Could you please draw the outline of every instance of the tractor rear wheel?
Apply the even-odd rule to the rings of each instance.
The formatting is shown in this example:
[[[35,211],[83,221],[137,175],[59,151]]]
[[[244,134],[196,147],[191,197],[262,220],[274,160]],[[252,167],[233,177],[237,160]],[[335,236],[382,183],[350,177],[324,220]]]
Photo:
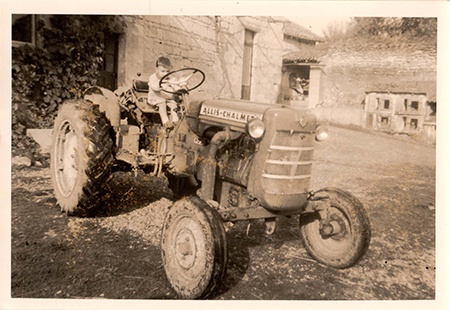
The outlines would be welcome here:
[[[315,197],[323,199],[323,203],[328,205],[322,211],[301,215],[300,222],[301,236],[305,247],[308,253],[319,262],[335,268],[346,268],[351,266],[357,262],[365,253],[369,246],[371,234],[369,219],[360,201],[351,194],[343,190],[326,188],[315,193]]]
[[[51,176],[56,198],[62,210],[71,215],[85,216],[95,207],[102,192],[101,188],[103,184],[111,174],[111,168],[114,160],[113,153],[113,140],[111,136],[111,126],[104,113],[100,112],[99,107],[85,100],[75,100],[63,104],[60,108],[55,122],[52,139],[51,160]]]
[[[227,256],[226,237],[221,218],[218,212],[198,197],[190,196],[176,201],[169,211],[164,222],[161,242],[162,260],[167,277],[172,287],[180,297],[188,299],[205,298],[214,290],[224,276],[227,262]]]

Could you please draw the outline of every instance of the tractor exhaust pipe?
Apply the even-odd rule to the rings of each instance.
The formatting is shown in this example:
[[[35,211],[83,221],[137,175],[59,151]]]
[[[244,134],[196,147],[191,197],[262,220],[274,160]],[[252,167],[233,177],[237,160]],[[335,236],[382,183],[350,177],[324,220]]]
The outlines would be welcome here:
[[[210,147],[208,153],[208,155],[205,159],[201,173],[202,186],[197,192],[198,196],[205,201],[213,200],[216,176],[216,169],[217,165],[216,158],[216,154],[220,146],[229,141],[237,138],[242,134],[238,132],[231,132],[227,126],[224,131],[217,132],[213,137],[210,142]]]

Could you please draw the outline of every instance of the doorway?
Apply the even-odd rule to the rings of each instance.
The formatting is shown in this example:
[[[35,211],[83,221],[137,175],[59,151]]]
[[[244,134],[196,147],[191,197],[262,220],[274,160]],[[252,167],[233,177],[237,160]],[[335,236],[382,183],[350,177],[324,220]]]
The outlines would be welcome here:
[[[296,105],[306,103],[309,97],[310,71],[310,65],[296,64],[294,65],[286,65],[282,68],[283,72],[281,87],[281,103],[286,104],[292,104]]]
[[[118,57],[118,52],[119,34],[113,33],[105,32],[103,37],[103,41],[105,48],[103,54],[103,61],[102,68],[99,75],[98,85],[106,88],[112,91],[117,90]]]

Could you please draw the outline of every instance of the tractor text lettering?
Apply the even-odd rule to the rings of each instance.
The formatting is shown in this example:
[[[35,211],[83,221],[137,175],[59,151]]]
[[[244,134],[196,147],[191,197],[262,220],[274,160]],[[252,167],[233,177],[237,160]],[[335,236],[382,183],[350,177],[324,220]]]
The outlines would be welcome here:
[[[203,105],[200,113],[201,115],[210,116],[245,123],[254,118],[257,118],[262,119],[262,115],[258,114],[249,113],[228,109],[223,109],[215,107],[211,107],[206,105]]]

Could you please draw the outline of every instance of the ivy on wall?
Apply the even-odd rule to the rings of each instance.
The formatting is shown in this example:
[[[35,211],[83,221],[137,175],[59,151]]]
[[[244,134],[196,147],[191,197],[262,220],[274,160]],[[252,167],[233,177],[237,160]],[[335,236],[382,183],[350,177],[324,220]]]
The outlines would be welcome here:
[[[13,134],[12,141],[13,151],[27,146],[24,137],[27,128],[51,128],[55,116],[60,104],[65,100],[69,99],[80,98],[83,91],[92,85],[96,85],[103,62],[104,44],[104,32],[123,32],[126,26],[121,16],[79,15],[54,15],[50,16],[38,16],[36,24],[37,42],[35,46],[25,45],[12,48],[12,126]]]

